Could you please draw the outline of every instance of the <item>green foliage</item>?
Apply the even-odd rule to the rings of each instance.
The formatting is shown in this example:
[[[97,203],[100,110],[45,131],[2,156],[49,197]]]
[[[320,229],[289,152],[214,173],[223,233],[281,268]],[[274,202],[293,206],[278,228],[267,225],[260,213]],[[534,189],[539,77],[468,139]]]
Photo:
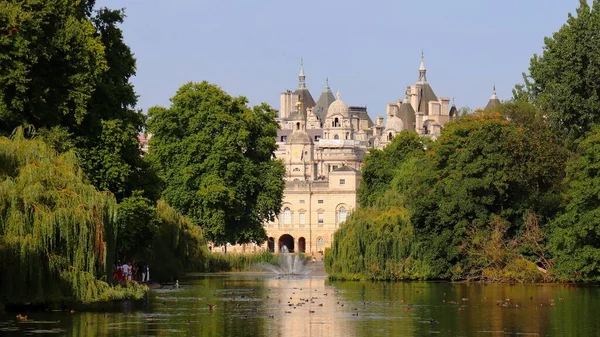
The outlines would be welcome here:
[[[161,200],[159,200],[155,210],[159,221],[158,228],[158,235],[155,235],[151,243],[151,247],[148,252],[149,258],[147,260],[151,268],[151,276],[153,280],[162,281],[170,281],[179,276],[184,272],[201,271],[205,271],[206,265],[209,258],[208,248],[201,229],[193,224],[189,219]]]
[[[102,73],[108,69],[104,54],[104,47],[91,22],[87,18],[85,7],[75,5],[69,0],[9,0],[0,2],[0,89],[0,134],[8,135],[18,126],[24,124],[33,125],[37,128],[80,124],[87,112],[87,104]],[[83,6],[91,1],[80,1]]]
[[[374,205],[382,196],[388,188],[390,182],[396,174],[398,168],[398,164],[416,152],[423,152],[429,141],[419,137],[415,132],[403,131],[393,139],[391,143],[382,150],[373,149],[365,159],[361,172],[362,182],[358,190],[358,196],[359,204],[365,207]]]
[[[586,0],[581,0],[575,16],[569,14],[567,22],[551,37],[546,37],[544,50],[542,56],[534,55],[530,62],[529,75],[524,75],[525,86],[517,87],[514,92],[515,98],[534,102],[542,111],[546,111],[557,131],[572,141],[582,137],[592,126],[600,121],[600,83],[598,79],[600,75],[600,54],[597,49],[600,44],[600,1],[594,0],[591,8]]]
[[[153,240],[158,233],[159,227],[159,221],[155,208],[150,200],[139,195],[135,195],[121,201],[118,205],[118,220],[117,257],[122,261],[128,261],[136,255],[145,253],[150,247]]]
[[[399,205],[394,205],[383,208],[362,208],[357,210],[348,221],[345,222],[335,234],[332,246],[325,254],[325,267],[332,279],[381,280],[428,279],[435,277],[428,266],[424,265],[419,258],[419,253],[413,226],[410,222],[407,209]]]
[[[9,135],[19,125],[32,125],[59,153],[74,149],[88,178],[98,189],[112,191],[119,201],[130,195],[136,190],[144,190],[147,197],[155,200],[158,196],[155,186],[157,181],[141,158],[137,137],[144,125],[144,117],[142,113],[133,109],[138,99],[129,80],[135,73],[135,60],[129,48],[123,41],[122,33],[118,25],[124,21],[123,11],[101,9],[92,16],[94,1],[46,0],[11,1],[0,2],[0,111],[0,135]]]
[[[166,201],[202,227],[207,238],[217,244],[257,242],[262,243],[266,238],[263,222],[272,219],[280,209],[284,186],[283,180],[284,170],[283,164],[274,158],[276,132],[278,127],[275,121],[275,112],[265,104],[252,108],[246,106],[247,100],[243,97],[233,98],[216,86],[206,82],[185,84],[174,95],[171,108],[154,107],[149,110],[149,131],[154,135],[149,142],[152,150],[148,156],[164,181],[165,187],[162,195]]]
[[[211,253],[208,258],[204,271],[209,272],[215,272],[248,271],[254,266],[260,263],[269,263],[277,266],[277,255],[269,252],[261,252],[263,253],[249,254],[231,254]],[[305,256],[304,260],[307,261],[309,258]]]
[[[108,69],[101,74],[87,105],[87,113],[78,126],[72,128],[78,154],[82,166],[93,185],[100,189],[112,191],[119,201],[138,190],[144,191],[144,196],[157,201],[158,194],[154,186],[157,182],[148,166],[142,159],[137,136],[143,129],[146,120],[142,112],[134,110],[137,100],[133,86],[128,80],[135,75],[136,63],[130,48],[124,43],[122,32],[118,25],[123,23],[125,16],[122,10],[110,10],[102,7],[94,17],[89,18],[96,28],[96,34],[104,47],[104,56]]]
[[[558,211],[560,203],[560,189],[568,154],[540,112],[527,102],[508,102],[495,109],[498,113],[486,113],[464,116],[446,125],[438,139],[423,146],[416,135],[406,133],[395,138],[392,146],[376,152],[365,161],[364,171],[367,175],[361,187],[361,208],[336,232],[333,244],[326,258],[326,268],[334,278],[398,280],[403,279],[466,279],[517,281],[549,280],[550,276],[540,272],[553,266],[545,244],[546,237],[541,229]]]
[[[580,143],[578,149],[578,154],[569,161],[567,168],[567,176],[565,180],[567,187],[565,194],[565,208],[563,214],[557,217],[552,224],[551,243],[552,250],[556,256],[555,274],[562,280],[600,280],[600,127],[595,127],[587,138]]]
[[[449,269],[449,265],[455,265],[464,258],[460,248],[470,227],[484,228],[497,216],[511,224],[507,231],[513,235],[522,228],[524,215],[531,211],[544,217],[553,215],[558,206],[554,193],[564,174],[566,155],[557,138],[546,132],[537,132],[520,127],[499,115],[484,114],[480,116],[463,117],[454,123],[447,124],[439,139],[435,142],[421,164],[431,168],[422,171],[430,173],[410,188],[407,197],[417,233],[427,238],[431,258],[430,264],[439,266],[440,277],[463,277],[462,272]]]
[[[96,301],[105,297],[109,285],[97,280],[111,273],[110,262],[114,258],[117,206],[111,194],[96,191],[94,187],[84,182],[83,174],[77,165],[73,152],[58,155],[40,139],[27,140],[20,129],[12,139],[0,137],[0,285],[0,302],[9,303],[35,302],[39,303],[60,301],[65,299],[86,302]]]

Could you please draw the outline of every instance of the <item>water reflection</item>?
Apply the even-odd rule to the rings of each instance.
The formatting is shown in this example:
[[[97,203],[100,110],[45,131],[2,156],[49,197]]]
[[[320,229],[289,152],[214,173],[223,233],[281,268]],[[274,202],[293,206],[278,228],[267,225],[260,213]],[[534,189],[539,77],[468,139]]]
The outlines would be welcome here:
[[[18,321],[13,314],[0,315],[0,336],[19,336],[35,334],[70,336],[343,336],[420,336],[434,334],[449,336],[494,336],[499,335],[579,336],[594,335],[600,330],[600,321],[595,317],[600,292],[596,286],[538,285],[491,285],[439,283],[380,283],[326,282],[324,275],[286,276],[267,274],[232,274],[228,275],[198,275],[182,281],[179,289],[162,289],[152,292],[146,301],[120,303],[110,307],[98,308],[96,312],[57,312],[27,313],[28,321]]]

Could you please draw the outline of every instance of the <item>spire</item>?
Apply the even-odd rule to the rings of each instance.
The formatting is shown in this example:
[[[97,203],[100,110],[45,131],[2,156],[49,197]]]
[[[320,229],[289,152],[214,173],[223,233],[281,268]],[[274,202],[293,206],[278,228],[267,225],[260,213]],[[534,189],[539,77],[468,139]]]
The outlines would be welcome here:
[[[303,60],[301,57],[301,65],[300,72],[298,76],[298,88],[300,89],[304,89],[306,88],[305,77],[303,62]]]
[[[326,83],[324,92],[325,91],[329,91],[331,90],[329,85],[328,78],[327,76],[326,79]]]
[[[493,100],[498,99],[496,91],[496,87],[494,82],[493,89],[493,93],[490,99]]]
[[[421,62],[419,70],[419,83],[423,83],[427,82],[426,75],[426,69],[424,63],[424,53],[422,50]]]
[[[337,100],[341,100],[341,93],[339,89],[338,90],[336,95],[337,99]]]

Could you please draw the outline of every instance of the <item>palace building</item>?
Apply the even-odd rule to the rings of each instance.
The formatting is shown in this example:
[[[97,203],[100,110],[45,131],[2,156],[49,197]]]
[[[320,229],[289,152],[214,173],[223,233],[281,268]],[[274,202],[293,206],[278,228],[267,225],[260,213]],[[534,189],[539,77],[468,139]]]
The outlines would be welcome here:
[[[280,127],[277,137],[278,149],[274,155],[283,161],[286,167],[286,184],[282,209],[275,221],[265,224],[268,237],[267,243],[262,247],[244,245],[233,251],[255,251],[263,248],[277,253],[284,245],[291,251],[298,251],[310,254],[321,254],[332,244],[333,234],[357,207],[357,191],[360,181],[360,170],[365,156],[374,148],[383,148],[399,133],[404,130],[414,131],[424,136],[437,137],[443,125],[455,115],[456,107],[449,107],[449,99],[445,97],[438,98],[427,80],[424,60],[422,56],[417,83],[406,88],[405,98],[387,105],[385,123],[382,116],[373,123],[365,106],[350,106],[343,100],[340,91],[334,96],[326,78],[324,87],[316,103],[307,86],[304,66],[302,62],[295,91],[287,90],[280,95],[280,106],[278,120]]]

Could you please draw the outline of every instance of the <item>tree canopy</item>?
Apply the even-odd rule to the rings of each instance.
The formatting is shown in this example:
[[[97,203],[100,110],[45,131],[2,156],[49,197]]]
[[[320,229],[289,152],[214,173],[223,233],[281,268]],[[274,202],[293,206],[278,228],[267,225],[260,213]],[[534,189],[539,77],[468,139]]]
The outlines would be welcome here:
[[[280,211],[284,185],[284,165],[273,157],[276,146],[275,139],[278,126],[275,119],[277,113],[265,104],[251,108],[247,106],[247,100],[243,97],[234,98],[216,86],[205,82],[184,84],[171,100],[171,108],[154,107],[149,110],[148,130],[151,134],[149,158],[164,182],[163,198],[171,205],[191,218],[194,223],[202,227],[207,238],[218,244],[231,243],[264,242],[266,235],[263,224]]]
[[[594,124],[600,123],[600,83],[598,79],[600,75],[600,54],[597,49],[600,44],[600,0],[593,0],[591,8],[587,0],[581,0],[575,16],[569,14],[567,22],[551,37],[545,38],[545,45],[542,55],[534,55],[530,62],[529,73],[524,75],[525,87],[518,87],[515,91],[515,98],[523,98],[531,100],[543,111],[547,112],[556,130],[572,141],[584,136]]]
[[[556,192],[563,177],[567,154],[558,138],[541,125],[542,121],[528,115],[534,108],[524,103],[508,103],[499,108],[500,113],[484,113],[466,116],[445,125],[439,138],[433,142],[420,141],[415,134],[400,134],[382,151],[374,151],[365,161],[364,172],[368,173],[360,192],[369,191],[375,199],[365,201],[367,208],[356,212],[335,234],[334,243],[327,259],[327,266],[334,275],[353,278],[362,271],[362,277],[381,279],[412,279],[488,277],[501,280],[504,275],[522,275],[527,278],[532,273],[539,273],[535,266],[541,252],[528,247],[544,240],[537,233],[537,220],[546,221],[557,212],[560,202]],[[490,248],[499,243],[506,244],[506,255],[499,261],[494,257],[479,255],[482,247]],[[535,111],[534,116],[543,116]]]
[[[600,131],[600,127],[596,126],[592,131],[578,146],[578,153],[569,161],[567,169],[565,200],[565,211],[557,217],[552,224],[551,246],[556,256],[556,273],[562,280],[600,280]]]
[[[137,189],[146,190],[146,196],[156,198],[157,194],[152,185],[153,179],[148,167],[141,158],[137,137],[144,127],[144,117],[142,113],[133,109],[138,99],[129,80],[135,73],[135,60],[128,46],[124,43],[122,33],[118,25],[123,22],[124,14],[121,10],[111,10],[104,8],[93,12],[94,1],[46,0],[9,1],[0,3],[0,96],[0,135],[9,135],[20,125],[33,126],[58,152],[74,149],[88,178],[98,189],[112,191],[119,200],[130,195]]]

